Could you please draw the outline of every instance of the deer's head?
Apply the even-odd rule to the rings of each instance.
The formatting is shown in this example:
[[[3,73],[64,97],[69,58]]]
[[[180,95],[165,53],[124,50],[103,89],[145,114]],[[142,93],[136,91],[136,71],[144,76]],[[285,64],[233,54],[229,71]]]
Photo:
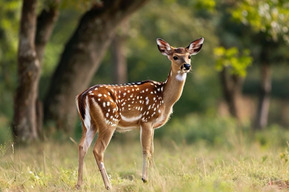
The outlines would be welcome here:
[[[194,41],[189,44],[186,48],[182,47],[175,48],[168,43],[162,39],[158,38],[157,41],[157,45],[160,52],[164,55],[168,57],[168,58],[171,62],[172,72],[179,73],[186,73],[190,71],[191,69],[191,57],[192,55],[196,55],[201,49],[205,38],[201,38]]]

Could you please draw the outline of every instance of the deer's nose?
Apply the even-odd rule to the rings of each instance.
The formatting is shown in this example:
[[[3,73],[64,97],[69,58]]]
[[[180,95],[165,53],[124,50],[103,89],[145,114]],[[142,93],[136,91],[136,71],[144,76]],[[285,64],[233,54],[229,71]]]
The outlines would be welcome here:
[[[183,65],[186,70],[190,70],[191,65],[189,64],[185,64]]]

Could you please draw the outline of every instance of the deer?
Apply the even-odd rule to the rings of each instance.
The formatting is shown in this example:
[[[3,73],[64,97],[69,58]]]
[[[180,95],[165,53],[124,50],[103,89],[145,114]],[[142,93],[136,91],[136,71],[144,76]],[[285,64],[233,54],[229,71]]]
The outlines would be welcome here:
[[[111,183],[104,165],[104,153],[115,131],[124,132],[136,129],[140,130],[140,141],[142,148],[143,157],[142,180],[144,183],[148,181],[148,170],[152,162],[152,158],[154,151],[153,137],[155,129],[159,128],[165,125],[173,111],[173,106],[180,99],[186,79],[187,73],[191,71],[191,56],[197,54],[201,49],[204,41],[204,37],[193,41],[186,47],[182,47],[176,48],[172,46],[163,39],[159,38],[156,41],[158,50],[170,60],[171,64],[171,68],[168,77],[164,82],[160,82],[149,80],[117,85],[99,84],[92,86],[76,96],[76,102],[77,110],[79,114],[83,130],[78,150],[78,180],[75,188],[80,188],[83,182],[83,168],[84,158],[97,132],[98,134],[96,141],[93,148],[93,154],[103,180],[105,188],[108,190],[112,188]]]

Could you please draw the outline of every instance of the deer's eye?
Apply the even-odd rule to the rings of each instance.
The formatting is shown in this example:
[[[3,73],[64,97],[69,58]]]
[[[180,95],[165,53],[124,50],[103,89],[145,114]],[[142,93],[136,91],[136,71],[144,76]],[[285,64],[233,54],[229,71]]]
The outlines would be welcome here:
[[[189,54],[188,59],[191,59],[191,56]]]
[[[176,56],[173,57],[174,60],[178,60],[178,57]]]

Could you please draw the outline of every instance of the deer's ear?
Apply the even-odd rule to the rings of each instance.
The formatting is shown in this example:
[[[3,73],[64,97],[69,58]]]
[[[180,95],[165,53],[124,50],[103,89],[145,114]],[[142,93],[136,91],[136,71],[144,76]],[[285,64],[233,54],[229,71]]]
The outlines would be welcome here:
[[[156,40],[158,48],[161,53],[166,56],[170,55],[172,52],[172,47],[168,44],[170,43],[168,43],[162,39],[159,38]]]
[[[190,43],[188,47],[186,48],[187,50],[190,54],[191,55],[195,55],[201,50],[204,40],[204,38],[199,38],[201,39],[198,39]]]

